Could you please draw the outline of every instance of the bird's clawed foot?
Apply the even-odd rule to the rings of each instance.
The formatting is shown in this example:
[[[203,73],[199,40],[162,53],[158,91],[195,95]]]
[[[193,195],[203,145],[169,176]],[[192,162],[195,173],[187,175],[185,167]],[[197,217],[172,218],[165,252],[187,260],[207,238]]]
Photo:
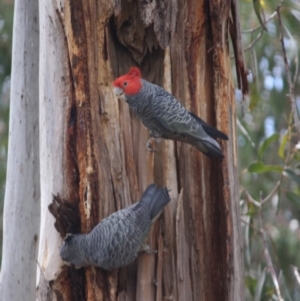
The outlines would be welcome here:
[[[161,138],[161,134],[160,134],[155,130],[150,130],[149,135],[150,137],[155,138]]]
[[[152,146],[152,144],[155,144],[155,137],[154,140],[151,136],[148,140],[146,146],[147,144],[147,150],[150,152],[157,152],[157,149]]]
[[[151,254],[159,252],[156,250],[152,250],[150,246],[147,244],[142,244],[142,245],[139,251],[142,252],[146,252],[144,253]]]
[[[157,144],[156,143],[158,139],[159,141],[161,140],[157,138],[161,138],[161,135],[155,130],[150,130],[149,135],[150,136],[147,142],[147,148],[149,152],[157,152],[157,150],[154,146],[153,148],[153,144]]]

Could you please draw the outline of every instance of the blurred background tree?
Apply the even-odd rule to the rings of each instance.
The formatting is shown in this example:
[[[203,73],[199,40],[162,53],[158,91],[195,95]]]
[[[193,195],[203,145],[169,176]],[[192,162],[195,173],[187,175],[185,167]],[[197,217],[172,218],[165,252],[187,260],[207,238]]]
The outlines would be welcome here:
[[[300,100],[299,49],[300,5],[299,0],[276,1],[272,0],[240,0],[240,19],[243,30],[243,39],[247,64],[249,70],[250,94],[243,99],[241,92],[236,89],[237,111],[238,142],[241,194],[241,207],[243,218],[242,226],[244,237],[245,273],[246,300],[300,300],[300,276],[296,267],[300,267],[300,230],[299,226],[300,214],[300,151],[299,132],[295,124],[294,115],[300,115]],[[5,182],[7,146],[12,33],[13,11],[13,0],[0,0],[0,212],[0,233],[2,245],[2,216]],[[287,72],[281,40],[281,31],[290,73]],[[288,74],[291,78],[292,88],[288,83]],[[281,14],[281,26],[276,11]],[[293,104],[297,109],[293,113]],[[233,61],[233,75],[235,69]],[[294,98],[290,94],[292,89]]]
[[[300,286],[298,270],[294,266],[300,267],[300,232],[299,228],[300,208],[300,151],[299,131],[295,123],[295,119],[299,120],[300,106],[300,79],[298,71],[299,67],[299,47],[300,5],[299,1],[288,1],[260,0],[247,1],[243,0],[241,4],[241,22],[243,30],[243,40],[247,65],[251,72],[248,78],[250,82],[250,95],[243,100],[240,91],[236,91],[237,98],[238,114],[237,122],[239,131],[237,140],[239,152],[241,195],[241,208],[243,216],[243,221],[245,261],[245,279],[247,300],[300,300]],[[284,50],[281,41],[281,36],[284,44]],[[287,77],[291,78],[291,84]]]
[[[13,10],[13,0],[0,0],[0,214],[0,261],[2,257],[2,241],[3,223],[2,218],[4,194],[5,190],[6,166],[7,156],[8,134],[9,101],[10,87],[11,58],[12,48],[11,50],[12,40]]]

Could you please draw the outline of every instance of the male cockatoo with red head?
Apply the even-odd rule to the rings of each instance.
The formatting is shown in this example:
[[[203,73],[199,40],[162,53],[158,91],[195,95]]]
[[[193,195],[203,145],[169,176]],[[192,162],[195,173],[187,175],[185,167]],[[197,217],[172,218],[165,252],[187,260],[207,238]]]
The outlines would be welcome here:
[[[150,137],[169,139],[185,142],[192,145],[206,155],[212,158],[223,158],[221,147],[215,139],[218,138],[228,140],[228,137],[223,133],[209,125],[196,115],[186,110],[176,98],[161,87],[144,80],[141,75],[141,71],[136,67],[131,67],[128,73],[118,78],[113,82],[115,95],[119,98],[125,100],[147,128],[150,130]]]

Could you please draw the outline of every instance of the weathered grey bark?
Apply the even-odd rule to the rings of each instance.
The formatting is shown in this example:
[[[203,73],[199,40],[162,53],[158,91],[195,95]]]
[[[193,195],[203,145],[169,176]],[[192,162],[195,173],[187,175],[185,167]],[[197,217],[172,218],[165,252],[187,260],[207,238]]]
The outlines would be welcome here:
[[[71,188],[68,184],[72,175],[66,173],[67,167],[65,163],[65,156],[72,158],[72,154],[68,153],[68,149],[64,149],[64,144],[68,122],[69,122],[67,108],[71,96],[69,96],[69,77],[67,61],[67,56],[64,33],[62,29],[61,24],[54,6],[54,1],[42,1],[39,6],[40,26],[40,48],[39,57],[40,61],[39,76],[39,97],[40,141],[39,145],[40,149],[40,176],[41,198],[41,214],[40,237],[38,260],[39,266],[37,269],[37,295],[39,300],[53,300],[53,286],[52,293],[47,284],[49,280],[56,278],[63,264],[59,254],[59,248],[62,242],[53,226],[54,224],[54,218],[49,213],[48,206],[52,199],[52,193],[64,191],[66,195]]]
[[[11,84],[9,136],[7,172],[4,208],[4,229],[3,252],[0,282],[0,300],[34,300],[36,289],[36,269],[37,249],[39,233],[40,213],[39,153],[38,92],[38,62],[39,44],[38,1],[16,0],[15,5],[13,36],[13,54]]]

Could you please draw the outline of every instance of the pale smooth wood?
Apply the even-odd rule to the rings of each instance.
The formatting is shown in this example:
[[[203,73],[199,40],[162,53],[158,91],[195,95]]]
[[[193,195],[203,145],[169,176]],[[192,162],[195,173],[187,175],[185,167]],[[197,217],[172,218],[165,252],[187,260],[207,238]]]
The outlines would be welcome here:
[[[35,296],[37,250],[39,239],[40,205],[39,145],[38,92],[39,40],[38,1],[18,0],[15,2],[14,15],[11,83],[10,106],[9,137],[7,171],[3,219],[3,250],[0,281],[0,299],[9,301],[18,300],[34,300]]]

